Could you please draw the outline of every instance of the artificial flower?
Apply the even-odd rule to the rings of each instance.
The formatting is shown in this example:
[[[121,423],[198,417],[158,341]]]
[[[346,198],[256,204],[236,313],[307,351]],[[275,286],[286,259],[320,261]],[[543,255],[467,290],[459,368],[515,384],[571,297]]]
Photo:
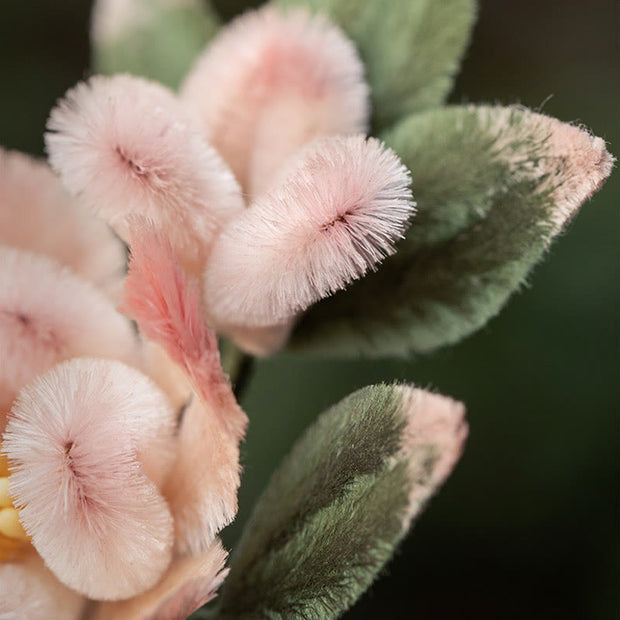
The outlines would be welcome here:
[[[297,316],[314,302],[347,286],[394,252],[414,212],[409,173],[395,154],[377,140],[364,138],[368,123],[368,88],[364,80],[362,64],[351,42],[328,20],[301,9],[284,13],[271,5],[235,20],[208,48],[188,76],[178,98],[158,84],[125,75],[109,77],[96,76],[72,89],[51,114],[46,141],[51,163],[68,189],[100,214],[131,245],[126,226],[130,214],[146,215],[166,234],[188,270],[201,276],[206,310],[210,323],[253,353],[266,353],[282,345]]]
[[[245,432],[246,419],[221,368],[215,334],[207,328],[196,283],[188,280],[166,241],[142,224],[132,249],[131,270],[125,286],[124,308],[176,371],[185,376],[186,400],[180,412],[156,374],[151,378],[143,347],[128,318],[117,311],[112,300],[85,276],[107,290],[111,273],[116,277],[118,242],[100,222],[89,222],[85,212],[78,210],[45,165],[19,154],[2,152],[0,218],[15,225],[3,229],[0,330],[3,352],[0,388],[2,444],[0,466],[0,613],[1,617],[50,618],[92,618],[183,617],[213,597],[226,572],[223,567],[227,556],[216,534],[235,517],[240,476],[239,443]],[[49,237],[42,228],[54,218],[54,229]],[[75,238],[76,219],[85,223]],[[27,181],[33,177],[38,183],[35,190]]]
[[[521,285],[578,208],[601,186],[614,164],[603,141],[584,130],[517,106],[441,106],[467,43],[476,8],[473,0],[455,0],[434,4],[399,2],[386,12],[380,4],[334,0],[275,0],[224,25],[198,56],[175,96],[150,83],[124,77],[96,77],[72,90],[51,114],[47,142],[51,162],[67,187],[106,218],[122,236],[128,212],[146,213],[166,231],[187,268],[200,276],[209,323],[252,354],[270,354],[285,345],[306,353],[379,355],[429,351],[462,338],[484,325]],[[131,3],[135,10],[108,0],[100,0],[93,15],[94,60],[151,32],[161,33],[161,22],[168,17],[173,30],[191,14],[207,17],[197,2]],[[197,138],[222,159],[208,167],[213,187],[222,187],[233,172],[237,184],[227,185],[237,199],[214,204],[204,189],[199,200],[192,192],[199,186],[193,154]],[[190,225],[201,198],[211,226]],[[418,210],[415,214],[405,168],[411,169]],[[371,126],[382,142],[361,140]],[[323,190],[333,182],[340,190],[328,200]],[[374,176],[358,164],[375,158]],[[177,131],[185,140],[167,139]],[[218,20],[209,12],[213,29]]]

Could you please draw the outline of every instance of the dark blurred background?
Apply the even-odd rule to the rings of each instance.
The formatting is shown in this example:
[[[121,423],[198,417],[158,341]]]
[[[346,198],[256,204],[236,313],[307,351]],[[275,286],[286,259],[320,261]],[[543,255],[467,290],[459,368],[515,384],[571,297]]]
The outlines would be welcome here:
[[[531,286],[513,298],[504,312],[483,330],[458,345],[423,358],[397,362],[324,362],[281,357],[259,364],[243,403],[252,421],[244,451],[244,476],[239,523],[224,533],[230,547],[269,475],[294,440],[319,412],[356,388],[377,381],[397,379],[432,387],[467,403],[471,434],[464,457],[451,479],[429,507],[382,576],[347,618],[572,618],[619,618],[619,400],[620,337],[617,320],[619,300],[619,171],[584,209],[530,279]],[[473,39],[451,101],[523,103],[566,121],[580,121],[610,142],[612,152],[620,154],[620,28],[618,3],[613,0],[521,0],[483,0]],[[87,74],[89,3],[83,0],[16,2],[0,0],[0,144],[36,154],[42,153],[42,135],[48,111],[65,90]]]

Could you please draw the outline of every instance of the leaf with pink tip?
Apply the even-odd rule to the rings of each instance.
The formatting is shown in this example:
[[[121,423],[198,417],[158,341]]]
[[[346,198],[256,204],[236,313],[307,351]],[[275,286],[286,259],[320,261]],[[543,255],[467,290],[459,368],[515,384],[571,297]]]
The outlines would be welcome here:
[[[522,108],[471,106],[448,108],[410,117],[385,135],[386,142],[400,154],[412,173],[419,213],[397,252],[375,273],[311,309],[298,326],[291,343],[294,349],[329,354],[403,355],[429,351],[461,339],[485,325],[501,309],[511,294],[526,282],[527,275],[584,202],[597,192],[613,168],[613,157],[607,152],[604,141],[589,134],[586,130]]]
[[[337,616],[353,604],[374,579],[408,529],[412,519],[444,481],[459,458],[467,432],[462,405],[448,398],[407,386],[378,385],[361,389],[325,412],[297,443],[275,474],[257,504],[231,559],[230,573],[223,587],[219,618],[257,617],[299,617],[315,619]]]

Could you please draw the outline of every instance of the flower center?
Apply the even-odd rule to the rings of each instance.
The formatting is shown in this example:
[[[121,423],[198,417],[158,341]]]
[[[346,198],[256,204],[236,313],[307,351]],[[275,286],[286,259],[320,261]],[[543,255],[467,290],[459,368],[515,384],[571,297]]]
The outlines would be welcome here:
[[[31,548],[30,539],[24,530],[19,520],[19,516],[17,511],[13,505],[12,500],[8,492],[9,475],[7,459],[0,451],[0,562],[14,560],[24,555]]]

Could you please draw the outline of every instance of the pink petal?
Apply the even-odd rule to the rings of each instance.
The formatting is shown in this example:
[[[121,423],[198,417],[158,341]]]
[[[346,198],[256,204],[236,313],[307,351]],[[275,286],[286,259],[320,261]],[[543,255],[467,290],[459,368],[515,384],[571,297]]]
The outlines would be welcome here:
[[[326,134],[366,132],[369,113],[368,90],[364,80],[363,66],[353,45],[339,29],[322,16],[312,16],[303,8],[284,13],[270,5],[260,10],[246,13],[225,28],[198,60],[182,88],[181,96],[202,116],[210,141],[229,164],[245,190],[254,196],[270,187],[275,173],[285,158],[311,139]]]
[[[215,334],[206,326],[197,282],[188,278],[175,260],[169,244],[147,228],[142,228],[140,235],[136,234],[130,261],[130,270],[126,285],[125,310],[133,317],[146,335],[164,348],[170,357],[184,369],[192,383],[195,393],[194,400],[184,414],[179,435],[178,457],[164,492],[174,513],[178,548],[195,554],[205,549],[219,530],[233,519],[237,509],[237,491],[240,482],[239,449],[238,445],[244,434],[247,418],[237,403],[221,367]]]
[[[227,412],[216,409],[212,401],[204,401],[196,397],[184,412],[179,437],[178,456],[163,492],[174,516],[175,536],[178,550],[182,553],[198,554],[206,549],[220,530],[233,521],[238,509],[237,491],[240,485],[239,440],[232,436],[221,422],[220,415]]]
[[[80,620],[85,604],[85,599],[65,586],[46,568],[38,555],[31,553],[24,560],[17,562],[0,563],[0,618],[4,619],[47,620]]]
[[[285,183],[260,199],[228,225],[216,242],[204,274],[205,298],[209,314],[220,329],[263,327],[285,322],[318,300],[335,292],[361,276],[394,251],[394,244],[402,235],[413,212],[409,173],[394,153],[375,139],[365,140],[363,136],[321,138],[307,148]]]
[[[83,355],[118,358],[128,362],[135,361],[137,356],[137,341],[130,324],[94,286],[44,257],[0,245],[0,347],[3,353],[0,359],[0,411],[8,409],[18,390],[35,376],[60,360]]]
[[[134,213],[147,217],[166,233],[184,262],[190,266],[203,261],[213,238],[227,219],[244,207],[236,180],[218,155],[203,139],[201,128],[176,99],[172,92],[153,82],[127,75],[111,77],[96,76],[72,89],[51,113],[46,140],[52,166],[58,171],[65,186],[106,219],[126,241],[130,241],[126,217]]]
[[[173,454],[164,441],[171,441],[174,430],[174,420],[167,401],[151,381],[138,371],[116,361],[81,358],[59,364],[23,389],[14,406],[3,438],[3,450],[7,454],[11,469],[9,489],[22,522],[36,549],[56,576],[66,585],[90,598],[112,600],[133,596],[153,586],[167,569],[172,554],[173,522],[166,503],[146,473],[169,468]],[[149,454],[150,467],[139,461]],[[168,465],[151,466],[156,458]]]
[[[215,592],[220,586],[228,571],[224,569],[227,554],[222,547],[220,540],[215,540],[207,551],[198,556],[175,558],[164,577],[153,589],[126,601],[99,604],[90,620],[175,620],[184,618],[216,596]]]
[[[401,452],[409,457],[409,470],[412,483],[409,496],[410,508],[403,521],[403,530],[408,528],[414,516],[420,512],[426,502],[446,480],[461,456],[468,431],[463,404],[444,396],[408,386],[399,386],[395,389],[401,393],[402,406],[407,422],[401,448]]]
[[[61,185],[58,179],[46,164],[24,154],[0,150],[0,243],[47,255],[112,295],[119,293],[120,283],[125,274],[126,255],[123,245],[106,225],[76,203]]]

